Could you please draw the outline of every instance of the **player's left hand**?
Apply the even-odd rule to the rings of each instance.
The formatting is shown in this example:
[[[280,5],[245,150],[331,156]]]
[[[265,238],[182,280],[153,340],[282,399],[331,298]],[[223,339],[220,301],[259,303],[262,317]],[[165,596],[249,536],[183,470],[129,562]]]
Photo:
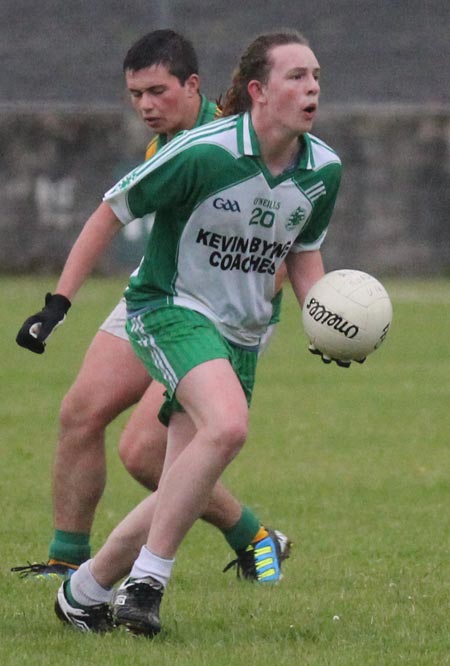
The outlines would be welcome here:
[[[308,349],[312,354],[320,356],[322,361],[326,364],[336,363],[340,367],[349,368],[352,362],[351,360],[342,360],[333,358],[325,354],[319,350],[311,343],[308,347]],[[362,364],[366,360],[366,356],[365,358],[355,360],[355,362]]]
[[[16,337],[17,344],[35,353],[44,354],[46,341],[55,328],[63,322],[71,305],[70,301],[64,296],[60,294],[53,294],[47,293],[45,299],[45,306],[41,311],[27,319],[20,329]]]

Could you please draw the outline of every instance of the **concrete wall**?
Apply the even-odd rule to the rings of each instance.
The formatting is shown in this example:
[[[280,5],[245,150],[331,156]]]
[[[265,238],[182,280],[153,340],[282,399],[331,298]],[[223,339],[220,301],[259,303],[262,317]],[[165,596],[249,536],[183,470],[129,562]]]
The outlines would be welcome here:
[[[450,268],[450,109],[395,106],[340,109],[323,114],[316,128],[318,134],[338,150],[343,162],[344,170],[341,192],[334,219],[327,238],[324,253],[331,268],[344,266],[359,267],[370,272],[397,275],[427,275],[448,273]]]
[[[94,0],[0,0],[0,38],[2,62],[0,70],[0,102],[65,102],[89,104],[121,104],[123,87],[122,60],[131,44],[147,31],[169,27],[182,32],[192,40],[198,51],[203,90],[208,96],[217,97],[225,92],[232,72],[243,49],[258,34],[287,27],[299,29],[308,37],[321,65],[322,99],[328,103],[394,102],[423,104],[434,103],[450,104],[450,4],[448,0],[317,0],[313,2],[294,2],[290,0],[207,0]]]
[[[450,108],[401,106],[341,107],[323,108],[314,132],[336,149],[345,164],[340,196],[324,249],[327,268],[354,267],[380,275],[426,275],[447,274],[450,267]],[[84,222],[100,201],[104,192],[122,175],[141,160],[149,136],[132,114],[115,109],[87,110],[66,106],[33,109],[11,106],[0,109],[0,174],[2,186],[2,204],[0,210],[0,259],[3,272],[53,272],[59,270]],[[101,263],[100,269],[105,272],[131,270],[140,258],[147,233],[134,222],[124,232]]]

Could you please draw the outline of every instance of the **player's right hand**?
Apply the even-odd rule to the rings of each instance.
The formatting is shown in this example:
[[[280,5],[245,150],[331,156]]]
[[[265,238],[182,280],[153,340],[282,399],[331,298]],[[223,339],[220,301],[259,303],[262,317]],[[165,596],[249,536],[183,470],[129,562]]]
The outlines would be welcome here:
[[[346,368],[350,367],[352,360],[341,360],[333,358],[325,354],[319,350],[311,343],[308,347],[308,351],[313,354],[320,356],[322,361],[326,364],[330,364],[330,363],[334,362],[340,367]],[[356,360],[354,361],[362,364],[366,360],[365,356],[364,358]]]
[[[16,337],[16,341],[18,345],[38,354],[44,353],[46,341],[50,335],[58,325],[62,324],[71,305],[70,301],[64,296],[60,294],[53,294],[47,293],[45,299],[45,306],[41,311],[27,319],[20,329]]]

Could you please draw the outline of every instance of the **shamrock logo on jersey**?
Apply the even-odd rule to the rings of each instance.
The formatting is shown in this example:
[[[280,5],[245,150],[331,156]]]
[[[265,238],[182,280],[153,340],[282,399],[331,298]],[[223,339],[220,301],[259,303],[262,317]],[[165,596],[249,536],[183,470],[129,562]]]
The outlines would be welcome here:
[[[290,230],[300,225],[300,223],[304,221],[306,215],[305,211],[300,205],[290,216],[286,225],[286,230]]]

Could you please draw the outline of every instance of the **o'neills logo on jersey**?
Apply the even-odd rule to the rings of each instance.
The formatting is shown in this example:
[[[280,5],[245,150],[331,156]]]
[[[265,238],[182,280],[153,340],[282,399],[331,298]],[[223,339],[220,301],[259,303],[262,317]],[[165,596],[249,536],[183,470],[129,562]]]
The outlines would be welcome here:
[[[280,243],[275,241],[269,242],[259,237],[246,238],[239,236],[229,236],[202,229],[197,233],[196,243],[211,249],[208,259],[210,265],[221,270],[228,271],[237,270],[247,273],[251,272],[275,274],[277,260],[280,264],[290,250],[292,242]]]
[[[340,315],[328,309],[319,302],[315,298],[311,297],[305,307],[308,311],[309,315],[317,322],[333,329],[342,334],[347,338],[352,339],[358,334],[359,330],[358,326],[349,322]]]
[[[231,212],[240,212],[239,204],[236,200],[224,199],[219,197],[213,200],[213,205],[216,209],[220,209]]]
[[[254,199],[253,204],[255,206],[259,206],[272,210],[279,210],[281,206],[281,202],[277,201],[270,200],[263,198],[258,197]]]

